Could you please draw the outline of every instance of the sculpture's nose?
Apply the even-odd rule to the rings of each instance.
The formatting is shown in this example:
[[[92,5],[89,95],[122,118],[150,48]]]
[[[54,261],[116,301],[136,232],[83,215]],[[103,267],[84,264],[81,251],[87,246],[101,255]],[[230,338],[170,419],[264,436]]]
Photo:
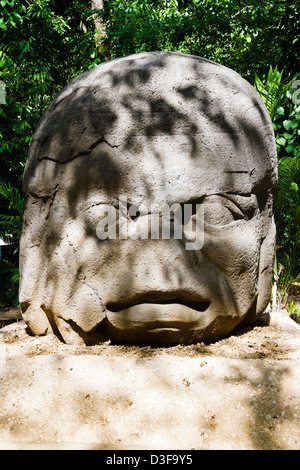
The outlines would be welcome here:
[[[209,301],[209,292],[203,279],[204,273],[210,270],[201,267],[207,262],[199,250],[196,257],[194,252],[185,250],[184,240],[171,240],[141,240],[137,243],[131,240],[123,241],[118,273],[115,277],[114,288],[109,290],[106,304],[114,305],[113,310],[119,309],[115,304],[126,305],[145,302],[174,302],[179,301],[179,303]],[[122,266],[127,266],[126,273],[122,270]]]

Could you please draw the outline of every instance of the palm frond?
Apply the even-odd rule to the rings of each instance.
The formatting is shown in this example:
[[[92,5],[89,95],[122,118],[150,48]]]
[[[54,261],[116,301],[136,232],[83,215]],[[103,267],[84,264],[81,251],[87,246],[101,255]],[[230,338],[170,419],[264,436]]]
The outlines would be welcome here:
[[[22,196],[17,188],[12,187],[10,183],[6,183],[2,181],[0,181],[0,195],[1,195],[7,199],[9,203],[9,210],[13,210],[17,212],[19,214],[23,214],[24,208],[24,200]]]
[[[3,274],[11,272],[15,267],[15,266],[11,261],[7,260],[0,260],[0,273]]]
[[[274,206],[275,216],[278,221],[287,195],[291,187],[292,182],[293,182],[300,171],[300,154],[296,157],[281,157],[278,161],[278,184],[277,189],[274,196]]]
[[[283,69],[280,73],[276,67],[273,71],[272,65],[269,70],[267,78],[264,83],[255,72],[255,81],[254,86],[260,95],[264,102],[272,119],[273,120],[278,109],[279,104],[285,91],[286,87],[281,84],[282,74],[283,76]]]
[[[294,157],[283,157],[278,160],[278,185],[275,193],[274,200],[274,207],[275,213],[278,217],[281,210],[287,194],[290,188],[291,184],[293,180],[294,172]]]
[[[19,285],[18,284],[20,280],[20,274],[19,269],[18,267],[14,267],[10,272],[11,276],[9,280],[10,285],[13,286]]]

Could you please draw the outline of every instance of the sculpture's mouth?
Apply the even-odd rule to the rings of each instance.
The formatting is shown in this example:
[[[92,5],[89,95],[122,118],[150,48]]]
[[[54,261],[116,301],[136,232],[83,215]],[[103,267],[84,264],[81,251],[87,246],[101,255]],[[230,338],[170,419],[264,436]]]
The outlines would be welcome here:
[[[137,310],[141,305],[144,308],[150,307],[149,308],[156,306],[159,308],[160,305],[164,310],[168,305],[171,310],[173,305],[180,306],[184,309],[195,310],[193,311],[203,312],[207,310],[211,302],[204,300],[188,299],[180,297],[177,298],[171,295],[169,296],[164,293],[164,295],[160,295],[156,293],[155,294],[147,295],[145,299],[145,297],[140,297],[134,300],[123,302],[107,303],[107,310],[114,312],[119,312],[127,311],[133,309]]]
[[[117,337],[122,338],[125,331],[128,336],[138,333],[142,342],[156,338],[160,341],[159,337],[162,334],[165,341],[169,335],[169,342],[179,342],[184,339],[184,335],[192,329],[200,326],[204,319],[203,313],[211,306],[209,301],[198,298],[188,297],[183,295],[177,296],[170,294],[156,292],[141,296],[126,302],[110,303],[107,304],[107,318],[108,322],[113,329]]]

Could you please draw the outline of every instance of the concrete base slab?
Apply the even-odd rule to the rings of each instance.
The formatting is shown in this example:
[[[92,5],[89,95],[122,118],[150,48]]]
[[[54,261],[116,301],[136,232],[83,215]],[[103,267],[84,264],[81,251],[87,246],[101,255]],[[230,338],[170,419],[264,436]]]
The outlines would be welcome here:
[[[0,356],[0,390],[1,398],[0,421],[0,448],[34,448],[143,449],[300,449],[300,369],[298,360],[269,360],[215,358],[158,356],[142,358],[134,357],[63,356],[59,355],[28,357],[26,356]]]
[[[25,328],[24,322],[8,325],[0,331],[0,397],[0,450],[78,450],[201,449],[300,450],[300,326],[282,312],[271,312],[270,322],[283,333],[281,344],[287,349],[284,358],[240,358],[201,356],[194,357],[169,355],[126,356],[119,355],[57,354],[41,355],[9,354],[10,348],[3,341],[4,334],[17,328]]]

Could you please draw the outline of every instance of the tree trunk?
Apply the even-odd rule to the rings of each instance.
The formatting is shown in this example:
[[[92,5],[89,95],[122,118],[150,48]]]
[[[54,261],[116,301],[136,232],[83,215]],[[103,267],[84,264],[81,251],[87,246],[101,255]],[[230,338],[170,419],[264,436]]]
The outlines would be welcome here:
[[[105,26],[101,19],[95,14],[94,13],[95,34],[95,38],[97,50],[100,55],[103,55],[103,50],[102,41],[104,40],[105,36]],[[104,0],[92,0],[92,9],[95,10],[99,9],[103,9],[104,5]]]

